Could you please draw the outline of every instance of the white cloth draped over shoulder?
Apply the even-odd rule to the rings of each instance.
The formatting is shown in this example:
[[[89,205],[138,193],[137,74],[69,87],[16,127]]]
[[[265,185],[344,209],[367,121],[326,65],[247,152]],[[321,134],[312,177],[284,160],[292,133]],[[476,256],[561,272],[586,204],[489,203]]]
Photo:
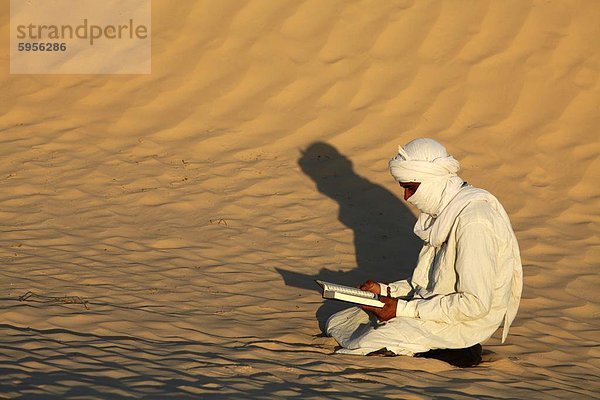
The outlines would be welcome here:
[[[395,318],[383,323],[373,323],[365,312],[356,306],[335,314],[327,321],[326,331],[344,347],[337,352],[355,354],[366,354],[384,347],[398,354],[410,355],[436,348],[463,348],[485,341],[503,324],[503,343],[517,312],[522,290],[522,269],[517,241],[505,210],[495,197],[486,191],[466,185],[456,174],[459,168],[458,162],[446,153],[445,147],[430,139],[418,139],[399,149],[398,155],[390,161],[390,171],[397,181],[422,183],[409,201],[422,211],[413,230],[424,242],[417,265],[410,279],[381,285],[382,293],[387,293],[388,286],[393,297],[400,298]]]
[[[504,267],[512,272],[510,286],[510,293],[507,304],[503,327],[502,342],[506,340],[511,325],[516,315],[520,301],[522,289],[522,268],[519,249],[508,215],[496,198],[485,190],[467,186],[460,190],[448,205],[436,219],[427,214],[421,214],[416,223],[414,231],[425,243],[419,257],[424,259],[419,265],[432,265],[436,252],[446,241],[453,226],[458,216],[467,206],[473,202],[483,201],[492,210],[495,219],[499,219],[503,224],[502,228],[508,233],[505,244],[507,253],[507,263]],[[422,268],[414,271],[413,281],[425,281],[426,270]],[[420,291],[422,299],[427,296],[424,292]],[[477,242],[470,245],[476,246]]]

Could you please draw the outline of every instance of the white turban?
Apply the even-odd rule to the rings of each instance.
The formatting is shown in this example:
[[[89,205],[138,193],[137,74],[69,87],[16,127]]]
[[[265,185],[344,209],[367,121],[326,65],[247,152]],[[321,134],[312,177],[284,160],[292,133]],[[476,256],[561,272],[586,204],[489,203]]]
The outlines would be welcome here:
[[[448,154],[444,146],[432,139],[426,138],[420,138],[412,141],[403,147],[398,146],[398,154],[389,161],[389,167],[392,175],[397,181],[404,182],[422,182],[435,178],[452,177],[456,175],[460,168],[459,162]]]
[[[425,138],[418,138],[404,146],[399,146],[397,155],[389,161],[390,172],[395,179],[400,182],[420,182],[418,189],[407,201],[424,213],[436,217],[452,197],[460,188],[463,183],[462,179],[456,175],[460,168],[459,162],[447,153],[445,147],[433,139]]]

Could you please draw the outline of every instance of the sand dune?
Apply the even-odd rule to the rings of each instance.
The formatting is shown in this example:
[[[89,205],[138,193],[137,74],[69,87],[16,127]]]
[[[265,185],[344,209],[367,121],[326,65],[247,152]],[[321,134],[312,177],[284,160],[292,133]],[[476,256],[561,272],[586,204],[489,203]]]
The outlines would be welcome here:
[[[147,76],[74,75],[70,76],[8,75],[8,50],[0,66],[0,137],[1,305],[0,398],[307,398],[362,399],[378,397],[410,399],[589,398],[600,396],[599,305],[598,287],[600,179],[599,148],[600,5],[593,1],[548,2],[336,1],[154,1],[152,27],[152,74]],[[319,335],[319,320],[340,305],[324,303],[311,279],[318,277],[354,284],[369,277],[391,281],[408,275],[420,247],[411,233],[415,213],[404,204],[386,166],[399,145],[421,135],[439,139],[462,164],[462,178],[497,195],[511,217],[521,247],[525,278],[522,305],[507,342],[501,345],[498,333],[483,347],[496,353],[496,359],[472,370],[459,370],[439,361],[399,357],[386,359],[332,355],[335,343]],[[23,301],[16,300],[28,291],[45,296],[78,296],[89,305]],[[8,49],[9,5],[3,1],[0,38]]]

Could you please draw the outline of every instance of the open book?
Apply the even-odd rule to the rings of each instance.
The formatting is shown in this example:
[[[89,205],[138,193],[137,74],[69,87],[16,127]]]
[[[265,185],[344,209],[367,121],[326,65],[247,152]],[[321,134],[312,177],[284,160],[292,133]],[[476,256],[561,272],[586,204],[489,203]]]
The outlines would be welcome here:
[[[323,288],[323,298],[339,300],[359,304],[377,307],[383,307],[385,304],[379,300],[379,296],[373,293],[361,290],[357,288],[316,280],[316,282]]]

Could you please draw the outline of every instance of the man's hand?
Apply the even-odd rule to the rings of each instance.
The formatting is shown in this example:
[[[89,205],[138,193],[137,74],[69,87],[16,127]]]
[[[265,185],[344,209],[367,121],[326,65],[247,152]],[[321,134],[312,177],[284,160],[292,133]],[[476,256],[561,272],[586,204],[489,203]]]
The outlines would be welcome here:
[[[397,316],[396,314],[398,299],[389,297],[382,296],[378,299],[385,304],[383,308],[379,308],[370,306],[361,306],[362,309],[374,313],[380,321],[387,321]]]
[[[376,294],[378,295],[382,294],[379,292],[381,291],[379,283],[375,282],[371,280],[368,280],[359,287],[361,290],[371,292]]]

